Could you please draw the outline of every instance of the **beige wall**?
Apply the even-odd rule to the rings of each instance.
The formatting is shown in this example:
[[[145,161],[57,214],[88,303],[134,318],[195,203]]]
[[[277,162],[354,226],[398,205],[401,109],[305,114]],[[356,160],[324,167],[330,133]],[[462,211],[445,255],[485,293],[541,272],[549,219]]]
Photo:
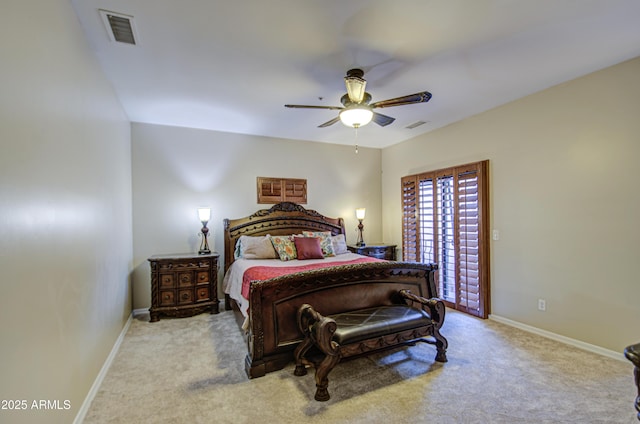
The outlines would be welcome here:
[[[0,195],[0,399],[27,400],[28,411],[0,411],[0,422],[57,423],[72,422],[118,337],[131,311],[131,289],[129,283],[132,253],[130,142],[130,124],[90,50],[68,0],[29,1],[3,0],[0,25]],[[63,409],[65,400],[70,401],[70,409],[48,411],[30,410],[33,400],[58,400]]]
[[[640,148],[640,59],[635,59],[511,103],[383,151],[383,236],[389,241],[401,243],[400,177],[413,173],[486,159],[490,159],[491,227],[500,231],[500,241],[491,241],[491,299],[492,314],[618,352],[626,346],[639,340],[637,325],[640,320],[640,286],[638,282],[640,195],[636,178]],[[537,311],[538,298],[546,298],[547,312]]]
[[[210,224],[210,246],[222,255],[223,249],[223,219],[244,217],[258,209],[272,206],[257,204],[256,177],[287,177],[308,179],[308,203],[304,206],[328,216],[344,218],[348,242],[355,243],[357,222],[354,211],[358,207],[368,208],[365,223],[365,241],[381,241],[381,150],[360,147],[357,155],[353,146],[346,146],[260,137],[194,129],[134,123],[132,127],[134,262],[134,310],[150,307],[150,283],[148,257],[154,254],[186,252],[197,252],[200,241],[198,236],[201,225],[197,218],[197,207],[210,205],[212,212]]]

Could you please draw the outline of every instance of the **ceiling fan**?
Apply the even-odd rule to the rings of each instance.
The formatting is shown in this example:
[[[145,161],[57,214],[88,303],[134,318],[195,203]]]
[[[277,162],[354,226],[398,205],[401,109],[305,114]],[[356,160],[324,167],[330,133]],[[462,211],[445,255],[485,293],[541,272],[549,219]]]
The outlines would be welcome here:
[[[317,127],[322,128],[327,127],[334,124],[339,121],[348,126],[356,129],[367,124],[372,121],[381,126],[385,126],[391,124],[396,119],[373,111],[373,109],[405,105],[428,102],[432,97],[431,93],[426,91],[404,96],[372,103],[370,103],[372,98],[370,94],[365,91],[366,81],[363,77],[365,73],[360,69],[350,69],[345,76],[345,82],[347,93],[341,97],[341,102],[343,106],[300,105],[286,104],[285,107],[290,108],[300,108],[321,109],[340,110],[339,115],[331,120],[324,123]]]

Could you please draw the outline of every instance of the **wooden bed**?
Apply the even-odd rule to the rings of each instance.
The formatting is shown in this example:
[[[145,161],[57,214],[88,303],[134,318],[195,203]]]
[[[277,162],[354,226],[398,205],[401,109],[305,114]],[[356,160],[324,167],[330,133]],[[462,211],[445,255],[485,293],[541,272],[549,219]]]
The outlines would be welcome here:
[[[385,261],[335,266],[276,277],[262,281],[252,281],[249,290],[249,312],[246,320],[235,301],[225,293],[225,308],[235,310],[239,324],[243,322],[248,349],[245,361],[245,370],[250,378],[260,377],[266,373],[281,369],[293,361],[293,351],[304,337],[297,325],[297,312],[302,304],[311,304],[324,314],[334,314],[381,304],[391,304],[403,301],[395,294],[404,289],[427,299],[437,297],[435,281],[436,265]],[[345,233],[343,218],[330,218],[296,204],[284,202],[275,205],[269,209],[262,209],[244,218],[224,220],[224,270],[226,274],[234,261],[234,250],[238,239],[242,236],[287,235],[298,234],[304,231],[324,231],[336,235]]]

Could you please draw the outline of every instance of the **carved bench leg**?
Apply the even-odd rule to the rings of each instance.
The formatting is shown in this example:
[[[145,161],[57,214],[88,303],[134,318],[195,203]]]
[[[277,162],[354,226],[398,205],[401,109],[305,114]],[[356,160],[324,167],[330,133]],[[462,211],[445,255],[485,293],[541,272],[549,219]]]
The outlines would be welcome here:
[[[294,352],[296,363],[294,375],[299,376],[306,374],[305,364],[313,365],[316,369],[315,377],[317,390],[315,396],[316,401],[327,401],[330,397],[327,389],[328,385],[328,374],[340,360],[339,345],[331,339],[337,327],[335,320],[323,316],[313,309],[312,305],[304,304],[299,308],[297,316],[299,329],[305,336],[303,342],[298,346]],[[313,345],[325,355],[321,361],[310,361],[305,358],[306,353]]]
[[[313,346],[313,340],[307,336],[296,348],[294,351],[295,365],[294,376],[303,376],[307,374],[307,371],[305,365],[305,355],[308,350]]]
[[[433,335],[436,340],[437,353],[435,359],[438,362],[447,362],[446,351],[448,343],[445,337],[440,334],[439,330],[444,322],[446,310],[445,306],[442,300],[437,298],[431,298],[429,299],[419,296],[413,294],[408,290],[403,289],[398,292],[401,297],[407,300],[404,301],[416,302],[422,305],[424,310],[429,313],[433,324]]]
[[[442,336],[437,328],[434,328],[434,336],[436,340],[436,347],[437,351],[435,361],[444,363],[448,361],[446,354],[446,350],[448,346],[448,342],[444,336]]]
[[[327,355],[317,367],[315,377],[317,390],[314,398],[318,401],[327,401],[331,398],[328,392],[328,375],[330,372],[340,360],[340,355]]]
[[[307,374],[305,364],[311,364],[306,360],[305,356],[308,350],[313,346],[314,342],[312,338],[310,324],[316,320],[316,311],[308,304],[302,304],[297,313],[297,317],[298,327],[305,337],[303,341],[298,345],[294,351],[294,357],[296,366],[295,368],[294,375],[299,376],[303,376]]]

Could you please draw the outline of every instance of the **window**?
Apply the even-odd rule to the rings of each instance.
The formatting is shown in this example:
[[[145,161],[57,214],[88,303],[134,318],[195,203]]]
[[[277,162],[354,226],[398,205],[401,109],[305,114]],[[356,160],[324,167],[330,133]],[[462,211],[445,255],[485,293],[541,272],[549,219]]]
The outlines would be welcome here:
[[[488,160],[467,165],[402,177],[403,226],[403,260],[408,261],[437,263],[439,267],[437,284],[439,295],[449,307],[486,319],[489,312],[489,265]]]

